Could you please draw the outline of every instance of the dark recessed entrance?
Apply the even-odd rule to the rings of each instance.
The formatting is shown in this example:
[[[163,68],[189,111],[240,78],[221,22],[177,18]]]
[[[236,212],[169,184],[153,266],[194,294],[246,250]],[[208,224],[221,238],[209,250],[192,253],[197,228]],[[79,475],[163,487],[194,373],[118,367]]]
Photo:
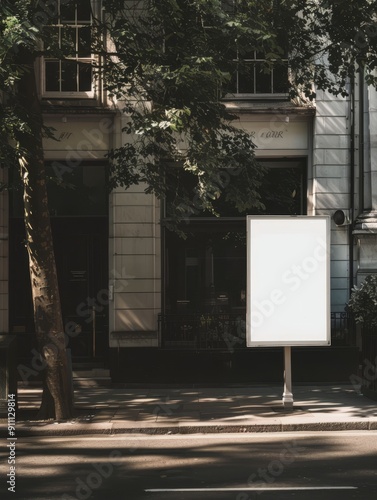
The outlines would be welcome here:
[[[108,309],[107,256],[108,230],[107,218],[89,218],[53,219],[54,243],[64,325],[69,339],[68,347],[71,348],[72,356],[74,360],[104,359],[108,349]]]
[[[105,166],[101,164],[83,164],[73,168],[66,167],[63,186],[52,182],[49,191],[50,210],[64,326],[73,360],[77,362],[106,361],[108,351],[108,216]],[[35,344],[33,318],[27,253],[24,243],[24,225],[22,217],[22,206],[17,194],[13,196],[13,215],[11,219],[10,264],[10,324],[11,332],[17,333],[20,356],[25,360],[33,356],[29,352]],[[57,173],[57,167],[52,164],[48,167],[51,174]]]

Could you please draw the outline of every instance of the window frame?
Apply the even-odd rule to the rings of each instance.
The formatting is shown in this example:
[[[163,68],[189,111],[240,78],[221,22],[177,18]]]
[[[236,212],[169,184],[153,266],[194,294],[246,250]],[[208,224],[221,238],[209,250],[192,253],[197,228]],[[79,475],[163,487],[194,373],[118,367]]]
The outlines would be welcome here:
[[[77,52],[75,55],[61,59],[53,57],[41,56],[41,94],[42,98],[64,99],[96,99],[99,90],[96,88],[93,69],[96,58],[92,52],[89,56],[79,56]],[[59,85],[61,88],[62,74],[61,63],[65,61],[88,64],[91,64],[91,90],[84,91],[76,90],[69,91],[57,90],[47,90],[46,87],[47,79],[46,62],[55,62],[59,63],[59,72],[58,77]],[[75,23],[67,22],[62,23],[60,17],[60,10],[61,0],[56,0],[57,4],[58,16],[57,22],[52,22],[46,25],[46,27],[57,28],[68,27],[72,27],[76,30],[81,27],[91,27],[96,13],[97,0],[90,0],[91,11],[90,20],[86,21],[77,20],[77,9],[75,6]],[[61,44],[61,30],[59,30],[59,44]],[[79,80],[77,80],[77,86],[79,86]],[[75,36],[75,40],[77,44],[77,39]]]
[[[241,70],[238,67],[235,71],[236,81],[236,88],[234,92],[227,92],[224,97],[224,99],[248,100],[252,99],[259,100],[284,100],[288,99],[289,95],[288,89],[289,77],[288,57],[283,58],[282,61],[286,63],[287,77],[287,92],[274,92],[274,74],[275,68],[272,67],[269,74],[270,78],[271,92],[256,92],[257,87],[258,71],[258,66],[260,67],[266,59],[258,56],[257,51],[254,50],[254,58],[246,57],[238,57],[238,50],[237,53],[237,57],[232,61],[238,65],[242,60],[242,64],[253,66],[253,92],[238,92],[239,87],[240,75]]]

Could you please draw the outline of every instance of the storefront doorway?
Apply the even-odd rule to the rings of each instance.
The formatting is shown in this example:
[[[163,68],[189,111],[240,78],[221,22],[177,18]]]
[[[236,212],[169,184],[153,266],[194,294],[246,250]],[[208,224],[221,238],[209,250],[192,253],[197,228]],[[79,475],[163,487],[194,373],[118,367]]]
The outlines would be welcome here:
[[[54,244],[64,325],[69,340],[68,344],[74,360],[99,360],[105,358],[108,348],[108,324],[107,245],[108,240],[107,219],[99,217],[90,218],[58,219],[53,220]]]
[[[67,166],[66,170],[70,175],[65,176],[63,185],[52,181],[49,187],[50,210],[63,319],[68,345],[74,362],[101,362],[106,360],[108,349],[108,216],[105,165],[84,163],[72,169]],[[22,339],[22,356],[28,358],[29,345],[34,345],[34,328],[27,254],[24,242],[25,237],[21,200],[18,193],[14,193],[12,204],[10,255],[10,329]],[[48,169],[51,178],[54,171],[54,164],[49,164]]]

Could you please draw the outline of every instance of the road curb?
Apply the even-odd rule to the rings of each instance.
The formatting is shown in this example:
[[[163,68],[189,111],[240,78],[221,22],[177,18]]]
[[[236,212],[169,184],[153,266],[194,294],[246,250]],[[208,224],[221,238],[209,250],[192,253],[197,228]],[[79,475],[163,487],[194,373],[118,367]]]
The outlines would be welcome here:
[[[200,425],[188,425],[140,426],[122,425],[122,423],[102,425],[88,424],[69,424],[65,423],[57,424],[47,424],[42,428],[35,426],[16,426],[16,437],[23,437],[69,436],[86,435],[108,435],[131,434],[162,435],[179,434],[183,435],[194,434],[244,433],[289,432],[296,432],[305,431],[312,432],[335,431],[370,431],[377,430],[377,421],[350,421],[346,422],[322,422],[267,424],[231,425],[218,424]],[[0,426],[0,432],[6,434],[6,427]]]

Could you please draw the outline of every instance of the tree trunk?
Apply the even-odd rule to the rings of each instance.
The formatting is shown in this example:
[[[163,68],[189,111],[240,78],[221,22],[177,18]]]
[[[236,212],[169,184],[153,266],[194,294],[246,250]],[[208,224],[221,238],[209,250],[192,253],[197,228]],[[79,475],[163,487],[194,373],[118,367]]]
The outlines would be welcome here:
[[[42,140],[43,128],[42,114],[36,86],[33,53],[23,50],[19,54],[22,63],[27,69],[19,81],[18,92],[21,110],[26,116],[26,122],[31,124],[30,130],[19,132],[18,140],[21,153],[19,158],[21,178],[23,184],[24,216],[32,293],[35,328],[40,352],[44,365],[44,383],[42,401],[38,417],[43,419],[52,418],[60,421],[72,417],[72,393],[70,389],[68,367],[65,345],[65,336],[62,317],[48,203],[46,178]]]

